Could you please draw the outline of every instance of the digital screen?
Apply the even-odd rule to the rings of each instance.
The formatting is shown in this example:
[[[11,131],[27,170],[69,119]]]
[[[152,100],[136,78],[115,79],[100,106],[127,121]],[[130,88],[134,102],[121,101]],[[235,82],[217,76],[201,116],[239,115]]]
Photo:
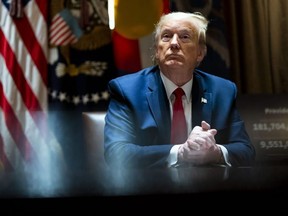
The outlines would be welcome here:
[[[275,161],[288,160],[288,95],[274,95],[243,95],[239,96],[238,101],[238,108],[242,117],[245,122],[246,127],[247,131],[256,150],[256,160],[259,162],[271,162]]]

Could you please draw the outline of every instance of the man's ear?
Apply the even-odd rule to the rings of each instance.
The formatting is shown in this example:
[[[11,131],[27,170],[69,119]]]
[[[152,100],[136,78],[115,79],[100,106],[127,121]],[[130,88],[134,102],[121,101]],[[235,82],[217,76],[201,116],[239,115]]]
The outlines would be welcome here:
[[[199,49],[198,55],[197,58],[198,66],[200,64],[206,55],[207,51],[207,47],[205,46],[201,46]]]
[[[155,59],[158,59],[159,57],[158,51],[156,51],[155,54]]]
[[[159,54],[158,49],[155,48],[155,50],[154,61],[156,61],[156,63],[159,59]]]

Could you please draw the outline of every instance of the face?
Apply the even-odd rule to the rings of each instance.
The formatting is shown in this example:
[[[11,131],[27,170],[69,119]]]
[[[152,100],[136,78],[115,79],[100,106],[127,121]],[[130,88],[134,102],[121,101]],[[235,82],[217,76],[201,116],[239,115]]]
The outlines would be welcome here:
[[[158,43],[156,47],[156,52],[155,56],[160,66],[179,67],[183,67],[189,70],[193,71],[196,66],[203,60],[204,54],[201,50],[198,41],[198,34],[194,25],[190,22],[182,20],[167,20],[161,28],[160,32],[160,36],[158,39]]]

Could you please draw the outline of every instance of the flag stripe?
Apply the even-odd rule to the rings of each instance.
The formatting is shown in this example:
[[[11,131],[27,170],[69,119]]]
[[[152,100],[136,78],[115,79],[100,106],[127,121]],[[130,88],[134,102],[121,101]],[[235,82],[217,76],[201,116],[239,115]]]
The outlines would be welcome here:
[[[30,23],[30,25],[34,32],[34,34],[37,39],[37,40],[43,51],[43,55],[45,55],[45,59],[47,59],[48,51],[48,42],[47,38],[48,32],[47,28],[48,29],[46,25],[42,25],[47,23],[47,12],[48,14],[47,6],[45,3],[44,5],[42,0],[36,0],[37,4],[34,4],[33,2],[28,5],[30,6],[26,8],[27,13],[26,14],[28,19]],[[47,73],[47,68],[46,71]]]
[[[37,68],[45,84],[47,84],[47,62],[45,54],[44,54],[41,46],[38,41],[27,17],[25,13],[23,17],[23,18],[20,19],[14,18],[13,21],[27,49],[31,55],[33,62]]]
[[[8,70],[12,77],[19,91],[22,95],[24,102],[26,106],[29,110],[41,110],[41,107],[37,98],[34,94],[31,88],[27,82],[24,76],[23,72],[21,68],[17,62],[17,58],[16,58],[15,54],[8,43],[8,42],[3,34],[3,33],[0,29],[0,40],[2,44],[0,48],[0,53],[6,58],[6,62]]]
[[[48,2],[33,0],[27,0],[23,6],[23,16],[18,18],[11,17],[9,13],[9,5],[7,1],[0,0],[0,45],[0,125],[0,162],[6,171],[24,167],[30,165],[41,167],[45,164],[50,164],[52,160],[59,159],[63,163],[62,150],[59,144],[49,129],[48,124],[48,92],[47,87],[48,65],[47,59],[48,53],[47,14]]]
[[[65,23],[63,19],[58,15],[54,18],[58,18],[54,20],[56,21],[52,21],[52,25],[50,27],[50,38],[54,37],[57,33],[59,31],[65,26]]]
[[[54,31],[52,36],[51,34],[51,44],[55,44],[57,40],[57,44],[60,39],[61,41],[61,37],[64,36],[62,35],[68,32],[68,28],[64,26],[61,28],[62,29],[58,31],[57,33],[57,35]]]
[[[43,23],[48,23],[47,21],[48,15],[47,4],[43,3],[43,0],[34,0],[34,2],[37,4],[33,4],[33,2],[31,3],[40,9],[39,10],[37,13],[39,17],[40,16],[43,17],[44,21],[43,19]]]
[[[67,26],[63,26],[60,31],[58,31],[56,35],[54,35],[51,39],[51,43],[60,44],[64,42],[70,35],[72,35]]]
[[[44,98],[47,98],[47,88],[42,88],[46,86],[42,79],[39,71],[36,67],[31,58],[29,53],[24,44],[20,35],[19,35],[12,18],[9,15],[6,8],[1,11],[1,13],[3,16],[4,23],[1,27],[3,31],[3,40],[7,39],[7,43],[3,41],[3,47],[1,47],[5,52],[4,43],[8,44],[9,42],[11,48],[9,48],[11,53],[15,52],[15,57],[19,61],[15,61],[15,59],[10,59],[12,62],[12,64],[19,64],[19,67],[21,67],[27,81],[33,90],[35,95],[40,99],[39,102],[41,105],[41,107],[47,107],[47,100]],[[42,27],[42,31],[45,35],[45,28]],[[43,63],[45,66],[46,59]],[[37,34],[41,35],[41,32],[37,33]],[[42,70],[48,70],[46,68]],[[40,21],[42,19],[37,19]]]
[[[50,43],[55,46],[71,44],[77,42],[78,38],[76,36],[71,30],[69,26],[69,23],[66,22],[65,19],[58,14],[53,17],[51,26],[49,32],[50,36],[49,34]]]
[[[0,94],[2,99],[1,103],[1,107],[4,113],[4,120],[8,129],[14,140],[23,158],[27,161],[31,160],[32,147],[24,133],[20,123],[13,110],[6,98],[3,92],[3,87],[1,81],[0,83]]]
[[[47,117],[44,113],[44,111],[40,105],[39,101],[37,97],[34,93],[24,76],[23,74],[24,74],[20,66],[17,62],[17,59],[14,52],[13,52],[6,39],[3,35],[1,29],[0,31],[0,40],[3,44],[3,45],[2,49],[0,46],[0,52],[2,55],[7,57],[6,61],[7,67],[7,72],[10,73],[14,81],[14,83],[17,87],[19,91],[17,92],[21,94],[23,101],[31,115],[34,120],[42,133],[43,137],[45,138],[47,137],[46,130],[47,129],[45,124],[42,124]],[[44,91],[44,97],[46,93]],[[16,102],[20,100],[18,98],[18,100]],[[5,114],[5,109],[4,112]]]

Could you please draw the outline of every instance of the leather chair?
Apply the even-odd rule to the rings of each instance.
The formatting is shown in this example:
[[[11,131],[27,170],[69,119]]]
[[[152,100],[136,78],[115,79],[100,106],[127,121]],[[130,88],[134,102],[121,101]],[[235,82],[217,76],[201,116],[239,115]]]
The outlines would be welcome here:
[[[104,158],[104,132],[105,118],[106,112],[83,112],[82,114],[84,138],[86,154],[87,163],[88,169],[92,170],[105,168],[107,165]]]

